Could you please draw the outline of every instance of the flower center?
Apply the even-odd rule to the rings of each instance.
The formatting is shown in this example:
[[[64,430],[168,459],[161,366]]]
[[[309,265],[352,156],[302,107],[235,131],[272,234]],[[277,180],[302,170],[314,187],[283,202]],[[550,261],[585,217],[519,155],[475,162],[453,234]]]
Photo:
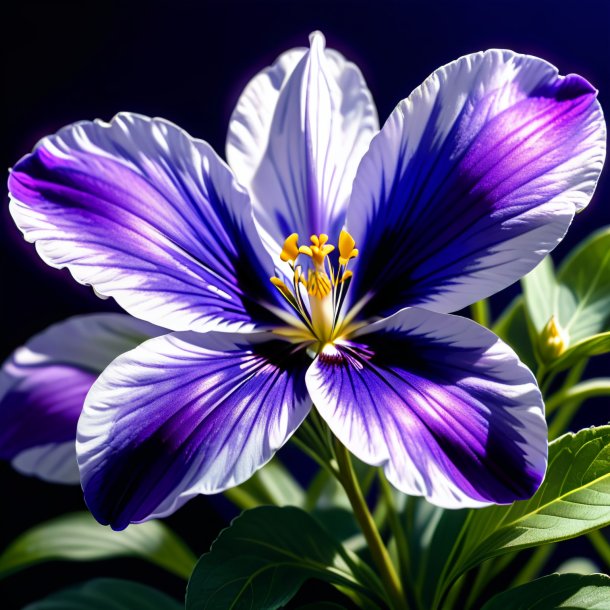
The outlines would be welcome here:
[[[309,329],[312,335],[323,345],[333,341],[341,327],[340,313],[353,275],[347,268],[350,260],[358,255],[354,240],[348,231],[342,230],[337,244],[339,249],[338,266],[336,270],[327,256],[336,249],[334,245],[328,243],[328,235],[324,234],[310,236],[310,245],[298,245],[298,234],[292,233],[285,241],[280,256],[281,260],[288,263],[292,271],[293,279],[291,288],[278,277],[272,277],[271,281],[295,311],[300,319]],[[300,257],[304,264],[295,264]]]

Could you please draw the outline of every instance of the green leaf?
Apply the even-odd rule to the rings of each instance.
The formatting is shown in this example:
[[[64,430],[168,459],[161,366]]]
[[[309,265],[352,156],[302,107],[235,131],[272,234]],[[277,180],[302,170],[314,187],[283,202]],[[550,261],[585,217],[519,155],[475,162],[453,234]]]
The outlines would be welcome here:
[[[131,526],[122,532],[116,532],[97,523],[88,512],[80,512],[64,515],[36,526],[17,537],[0,556],[0,578],[14,572],[42,562],[53,560],[86,561],[99,560],[120,556],[134,556],[155,564],[180,577],[188,579],[196,562],[196,558],[180,538],[159,521],[151,521]]]
[[[610,577],[599,574],[588,575],[568,574],[553,574],[503,592],[495,596],[483,606],[483,610],[551,610],[563,608],[567,610],[608,610],[610,606]]]
[[[524,299],[528,314],[537,333],[541,333],[548,321],[555,312],[553,298],[556,293],[558,286],[555,277],[553,262],[550,256],[546,256],[532,271],[522,278],[522,282]]]
[[[533,370],[537,369],[537,363],[532,344],[531,334],[528,327],[529,323],[524,303],[523,297],[519,296],[506,309],[492,328],[492,331],[513,348],[523,363]]]
[[[297,481],[276,457],[264,467],[258,471],[247,481],[236,487],[228,489],[224,493],[229,500],[242,509],[248,509],[269,504],[280,506],[291,505],[302,507],[305,502],[305,492]]]
[[[276,457],[263,468],[256,473],[250,480],[255,479],[259,485],[265,488],[273,503],[278,506],[284,506],[289,505],[302,507],[305,497],[305,493],[303,489],[281,462]]]
[[[139,583],[118,579],[97,579],[75,587],[60,591],[25,607],[24,610],[179,610],[184,608],[183,604],[157,590]]]
[[[596,355],[610,352],[610,227],[606,227],[592,235],[578,246],[565,261],[555,276],[551,259],[547,257],[531,272],[522,279],[527,314],[532,324],[532,339],[535,343],[553,314],[560,327],[568,336],[568,347],[561,356],[547,364],[547,369],[558,371],[570,368],[579,361]]]
[[[348,551],[304,511],[293,507],[275,507],[267,506],[246,511],[232,522],[231,526],[223,531],[213,545],[211,551],[200,558],[187,587],[186,610],[198,610],[206,608],[255,608],[259,610],[269,610],[281,607],[292,598],[307,579],[314,578],[347,588],[378,603],[375,591],[381,595],[382,588],[376,576],[356,555]]]
[[[332,602],[316,602],[312,604],[307,604],[304,606],[299,606],[296,610],[345,610],[345,606],[341,606]]]
[[[447,557],[448,545],[457,538],[469,513],[467,509],[457,510],[448,510],[431,504],[421,497],[409,496],[407,500],[403,518],[406,523],[406,528],[412,577],[419,591],[420,605],[425,608],[431,608],[438,585]]]
[[[557,308],[561,325],[569,332],[571,345],[596,334],[610,331],[610,227],[606,227],[590,236],[575,249],[561,267],[557,276],[560,288],[557,298],[558,303]]]
[[[366,544],[362,533],[356,521],[353,511],[340,507],[329,507],[325,508],[316,508],[310,513],[322,526],[327,531],[332,533],[334,538],[353,550],[357,550]]]
[[[559,357],[549,365],[548,369],[558,371],[564,370],[570,368],[583,359],[596,355],[604,354],[610,352],[610,332],[606,332],[594,335],[575,344],[570,344],[570,347]]]
[[[545,480],[536,494],[530,499],[507,506],[496,506],[472,511],[463,544],[446,581],[450,582],[469,569],[492,557],[506,553],[575,537],[600,528],[610,524],[610,426],[582,430],[575,434],[568,433],[549,445],[549,464]]]

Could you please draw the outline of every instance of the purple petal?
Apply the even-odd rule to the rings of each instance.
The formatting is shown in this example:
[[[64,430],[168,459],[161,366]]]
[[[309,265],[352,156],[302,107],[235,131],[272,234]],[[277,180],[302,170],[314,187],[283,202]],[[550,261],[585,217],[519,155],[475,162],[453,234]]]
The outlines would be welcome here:
[[[78,483],[79,477],[75,452],[76,427],[87,393],[100,372],[117,356],[149,338],[167,331],[123,314],[94,314],[74,317],[50,327],[16,350],[4,364],[0,373],[0,459],[11,460],[15,468],[25,474],[34,475],[49,481],[61,483]]]
[[[115,360],[102,374],[89,393],[78,427],[77,451],[86,502],[98,521],[121,530],[130,523],[170,514],[191,497],[200,493],[216,493],[243,482],[268,461],[287,440],[306,416],[311,406],[304,383],[304,373],[310,361],[304,351],[267,333],[252,335],[220,333],[177,333],[154,339]]]
[[[8,182],[12,197],[11,213],[27,240],[35,242],[39,253],[49,265],[68,268],[79,282],[93,285],[100,294],[113,297],[131,314],[171,329],[203,331],[210,328],[243,331],[274,319],[258,302],[277,299],[268,280],[274,269],[255,230],[248,195],[237,187],[232,174],[207,144],[193,138],[167,121],[122,112],[108,124],[98,121],[73,124],[46,138],[14,167]]]
[[[358,164],[378,126],[376,109],[359,69],[334,50],[325,50],[324,37],[319,32],[311,35],[311,50],[295,49],[281,56],[273,66],[256,76],[245,90],[231,119],[227,143],[227,157],[239,180],[252,193],[255,216],[265,233],[264,241],[273,256],[277,256],[286,237],[295,232],[307,240],[312,233],[326,233],[337,236],[344,222],[345,210]]]
[[[494,50],[464,57],[439,69],[394,110],[359,166],[346,221],[360,251],[351,288],[351,300],[368,299],[362,316],[389,315],[410,304],[441,312],[452,312],[501,290],[529,271],[561,240],[575,212],[588,204],[605,158],[605,125],[594,87],[578,75],[558,76],[556,68],[538,58]]]
[[[328,347],[312,364],[306,376],[307,386],[315,405],[334,433],[349,450],[366,463],[382,466],[390,482],[404,493],[423,496],[436,505],[452,508],[510,502],[532,496],[542,481],[546,469],[547,433],[542,398],[531,373],[518,359],[514,352],[489,331],[464,318],[410,308],[363,329],[352,341]]]

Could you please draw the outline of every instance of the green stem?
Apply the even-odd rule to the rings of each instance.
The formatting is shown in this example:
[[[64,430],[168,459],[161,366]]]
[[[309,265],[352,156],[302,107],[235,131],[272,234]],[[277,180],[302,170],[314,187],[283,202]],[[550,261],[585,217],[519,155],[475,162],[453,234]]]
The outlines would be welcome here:
[[[470,510],[461,528],[457,537],[454,541],[445,563],[440,577],[438,581],[433,607],[437,609],[441,607],[454,582],[462,574],[458,572],[456,575],[454,568],[455,568],[454,561],[456,557],[461,549],[461,545],[468,530],[469,524],[474,514],[474,510]]]
[[[478,301],[471,305],[471,313],[472,319],[476,322],[481,325],[489,328],[491,320],[489,302],[485,299]]]
[[[579,401],[572,401],[565,403],[560,411],[556,415],[548,428],[548,435],[549,441],[553,441],[566,431],[573,417],[582,403]]]
[[[584,400],[595,396],[610,395],[610,378],[600,378],[583,382],[569,389],[565,392],[566,398],[560,410],[558,410],[549,427],[549,440],[553,440],[562,434],[568,427],[573,417]],[[558,402],[561,402],[562,397],[558,397]],[[606,384],[604,388],[602,384]]]
[[[493,566],[493,560],[487,560],[480,566],[466,600],[465,607],[468,610],[473,607],[473,606],[485,588],[490,579]]]
[[[540,362],[536,372],[536,380],[539,386],[542,386],[543,381],[545,377],[547,369],[546,368],[544,364],[541,363]]]
[[[537,577],[551,555],[555,548],[556,544],[546,544],[536,548],[528,560],[512,581],[511,587],[515,587],[529,582]]]
[[[465,603],[465,609],[469,610],[474,607],[480,607],[481,603],[479,599],[487,586],[497,575],[505,571],[508,567],[515,559],[520,554],[517,552],[513,552],[485,561],[481,566],[475,578]]]
[[[312,450],[318,453],[320,458],[328,462],[332,457],[332,451],[327,440],[320,431],[315,421],[311,416],[302,423],[297,432],[297,436],[302,438],[302,439],[310,448]]]
[[[558,372],[552,370],[549,372],[545,370],[545,377],[543,382],[539,383],[541,392],[545,398],[550,389],[553,382]]]
[[[453,586],[449,589],[447,594],[444,600],[442,608],[449,610],[453,609],[459,597],[465,582],[465,573],[454,582]]]
[[[610,378],[596,378],[581,382],[561,390],[551,396],[546,402],[547,414],[551,413],[566,401],[570,401],[575,399],[581,402],[592,397],[599,396],[610,395]]]
[[[574,365],[567,374],[561,387],[555,394],[559,394],[567,390],[579,382],[586,367],[589,359],[584,359]],[[548,401],[545,410],[547,418],[558,405],[552,406],[549,412]],[[552,403],[554,400],[554,395],[549,398]]]
[[[587,537],[597,552],[600,557],[605,563],[608,568],[610,568],[610,544],[599,530],[598,530],[587,533]]]
[[[243,510],[246,510],[260,506],[261,502],[248,492],[238,487],[234,487],[226,490],[223,493],[226,498],[239,508]]]
[[[316,506],[321,496],[331,480],[331,477],[327,469],[320,469],[311,482],[306,492],[305,503],[303,508],[308,512],[312,511]]]
[[[402,582],[405,583],[410,581],[410,562],[408,550],[408,545],[404,529],[399,518],[391,487],[383,473],[379,471],[379,478],[381,493],[388,510],[388,518],[391,530],[395,540],[398,556],[399,566],[399,570]]]
[[[574,366],[569,369],[568,373],[565,378],[564,382],[561,389],[566,389],[576,384],[580,381],[585,370],[588,364],[589,360],[588,358],[584,358],[576,363]]]
[[[408,610],[408,604],[404,595],[401,584],[390,557],[372,517],[355,474],[348,450],[336,439],[335,450],[339,471],[339,477],[354,511],[355,516],[363,532],[373,559],[382,579],[393,608],[397,610]]]
[[[291,441],[304,453],[307,455],[330,474],[334,477],[337,477],[337,473],[328,462],[322,459],[316,451],[312,450],[306,442],[303,442],[296,434],[291,437]]]

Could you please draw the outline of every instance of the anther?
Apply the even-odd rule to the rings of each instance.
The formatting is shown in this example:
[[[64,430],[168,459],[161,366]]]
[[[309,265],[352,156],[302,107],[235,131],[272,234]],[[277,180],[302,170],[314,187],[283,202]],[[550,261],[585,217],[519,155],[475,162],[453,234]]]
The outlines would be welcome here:
[[[326,273],[310,270],[309,272],[307,289],[309,294],[319,299],[325,298],[331,292],[331,283]]]
[[[285,262],[290,262],[294,263],[299,254],[298,239],[298,233],[293,233],[284,241],[283,248],[280,255],[280,259]]]
[[[276,277],[271,277],[270,280],[273,285],[277,287],[280,292],[288,299],[293,299],[293,295],[289,289],[282,280]]]
[[[351,235],[346,230],[342,230],[340,234],[338,243],[340,255],[339,262],[342,265],[347,265],[349,260],[358,256],[359,251],[355,247],[355,241]]]

